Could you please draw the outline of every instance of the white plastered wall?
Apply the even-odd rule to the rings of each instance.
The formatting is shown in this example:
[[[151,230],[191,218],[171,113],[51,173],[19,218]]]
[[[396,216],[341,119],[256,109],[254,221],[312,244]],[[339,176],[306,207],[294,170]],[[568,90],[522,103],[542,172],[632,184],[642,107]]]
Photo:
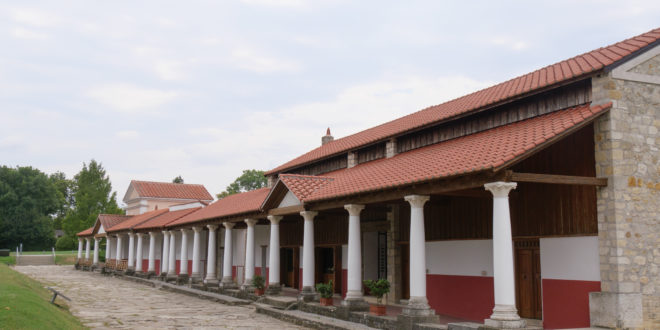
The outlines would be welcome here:
[[[540,238],[541,274],[542,278],[547,279],[575,280],[592,281],[600,281],[600,270],[598,244],[598,237],[594,236],[576,237]]]
[[[454,241],[438,241],[426,243],[426,257],[427,273],[432,274],[468,276],[493,276],[493,263],[492,240],[458,240]]]

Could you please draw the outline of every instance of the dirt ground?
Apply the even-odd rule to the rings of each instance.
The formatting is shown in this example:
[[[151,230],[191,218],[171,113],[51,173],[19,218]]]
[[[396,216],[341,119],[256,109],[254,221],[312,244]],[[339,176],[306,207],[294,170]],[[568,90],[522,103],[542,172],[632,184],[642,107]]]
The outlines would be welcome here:
[[[238,329],[303,329],[296,326],[255,312],[254,308],[250,307],[229,306],[176,293],[163,291],[140,284],[120,279],[103,276],[99,274],[74,270],[72,266],[16,266],[14,269],[56,289],[72,300],[68,304],[72,313],[80,319],[83,324],[91,328],[121,328],[140,329],[151,328]],[[65,302],[58,297],[58,303]]]

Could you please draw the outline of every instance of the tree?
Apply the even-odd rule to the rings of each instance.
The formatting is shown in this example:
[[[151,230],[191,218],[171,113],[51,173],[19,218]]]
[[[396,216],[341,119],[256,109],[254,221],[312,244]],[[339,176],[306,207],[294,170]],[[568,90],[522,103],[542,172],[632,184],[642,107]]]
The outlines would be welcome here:
[[[73,207],[67,214],[63,221],[63,228],[66,234],[65,236],[75,247],[75,242],[76,234],[92,226],[100,213],[111,214],[123,214],[123,210],[118,207],[116,199],[116,192],[112,192],[112,188],[110,180],[101,164],[92,159],[88,166],[83,162],[83,167],[79,173],[74,176],[73,195]],[[68,246],[65,244],[60,244],[58,241],[58,246]]]
[[[73,194],[74,182],[71,180],[66,178],[65,174],[61,172],[57,172],[50,175],[49,178],[53,183],[55,187],[60,193],[60,201],[58,204],[59,206],[54,215],[53,224],[54,229],[62,229],[62,222],[65,217],[69,211],[74,205],[74,199]]]
[[[53,223],[51,216],[60,209],[63,198],[53,182],[45,173],[31,167],[19,167],[13,168],[2,166],[0,170],[0,248],[14,248],[22,242],[24,250],[41,250],[51,248],[54,242]]]
[[[180,175],[176,177],[172,180],[172,183],[181,184],[185,183],[184,182],[183,178]]]
[[[264,171],[252,169],[250,170],[243,170],[242,176],[239,176],[236,180],[226,187],[226,190],[216,195],[217,198],[220,199],[233,194],[249,191],[265,187],[267,184],[267,179],[264,174]]]

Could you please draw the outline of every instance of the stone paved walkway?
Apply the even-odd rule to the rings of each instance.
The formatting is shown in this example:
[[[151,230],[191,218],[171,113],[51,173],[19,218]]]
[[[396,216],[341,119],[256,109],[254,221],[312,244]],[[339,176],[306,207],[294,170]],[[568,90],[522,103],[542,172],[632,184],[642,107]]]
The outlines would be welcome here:
[[[184,329],[298,329],[302,328],[261,314],[257,314],[252,306],[241,307],[225,305],[180,294],[163,291],[126,280],[103,276],[99,274],[74,270],[72,266],[16,266],[14,269],[58,290],[73,300],[69,304],[71,312],[90,328],[116,328],[145,329],[149,328]]]

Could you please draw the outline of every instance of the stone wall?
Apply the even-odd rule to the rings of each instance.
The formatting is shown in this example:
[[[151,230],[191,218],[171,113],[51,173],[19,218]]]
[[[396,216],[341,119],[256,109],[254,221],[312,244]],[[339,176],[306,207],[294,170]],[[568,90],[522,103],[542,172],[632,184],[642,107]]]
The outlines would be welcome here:
[[[639,81],[616,79],[611,72],[594,78],[592,82],[594,104],[613,102],[613,108],[595,122],[596,162],[597,176],[609,178],[608,186],[598,190],[598,205],[599,247],[601,275],[601,293],[590,295],[592,326],[660,329],[660,220],[660,112],[660,86],[651,79]],[[650,77],[660,75],[660,55],[631,68],[630,72],[641,73]]]

